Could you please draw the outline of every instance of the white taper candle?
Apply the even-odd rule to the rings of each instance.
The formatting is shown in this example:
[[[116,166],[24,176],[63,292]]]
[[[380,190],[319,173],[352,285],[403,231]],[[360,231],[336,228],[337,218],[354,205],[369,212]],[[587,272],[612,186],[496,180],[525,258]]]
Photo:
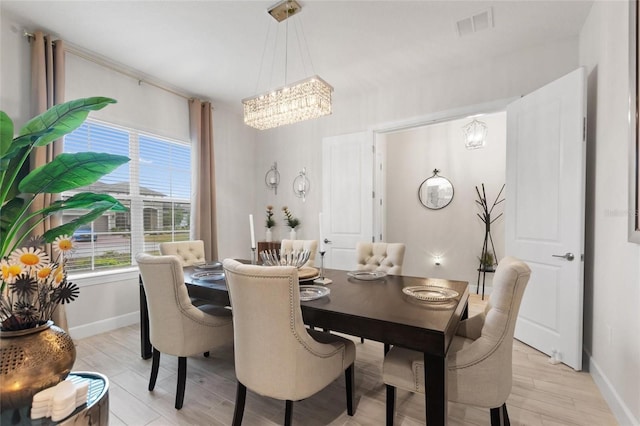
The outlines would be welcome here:
[[[256,248],[255,234],[254,227],[253,215],[251,213],[249,216],[250,225],[251,243],[251,248],[254,249]]]

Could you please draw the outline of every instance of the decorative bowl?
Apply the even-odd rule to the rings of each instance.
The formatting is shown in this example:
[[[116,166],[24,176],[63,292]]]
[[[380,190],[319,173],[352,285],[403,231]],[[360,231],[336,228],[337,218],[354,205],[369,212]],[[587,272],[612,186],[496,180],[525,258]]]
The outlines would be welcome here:
[[[301,267],[309,260],[311,252],[308,250],[300,250],[289,251],[279,250],[279,254],[276,250],[264,250],[260,252],[260,256],[264,265],[269,266],[293,266],[297,268]]]

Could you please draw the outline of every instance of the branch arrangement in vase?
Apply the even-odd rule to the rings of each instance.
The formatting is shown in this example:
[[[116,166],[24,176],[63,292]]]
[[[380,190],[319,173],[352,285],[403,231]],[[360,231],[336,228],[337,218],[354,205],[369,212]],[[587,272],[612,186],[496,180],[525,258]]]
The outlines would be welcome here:
[[[300,220],[294,217],[286,205],[282,209],[284,213],[285,217],[285,221],[289,227],[293,230],[295,230],[300,224]]]

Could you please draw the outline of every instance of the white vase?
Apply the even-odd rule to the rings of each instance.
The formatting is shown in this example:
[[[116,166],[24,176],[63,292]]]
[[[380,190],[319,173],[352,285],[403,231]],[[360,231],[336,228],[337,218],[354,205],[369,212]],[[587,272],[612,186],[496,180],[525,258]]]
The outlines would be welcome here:
[[[265,238],[266,242],[272,242],[273,238],[271,229],[269,228],[266,229]]]
[[[296,238],[296,231],[293,227],[290,231],[290,236],[289,236],[291,240],[295,240]]]

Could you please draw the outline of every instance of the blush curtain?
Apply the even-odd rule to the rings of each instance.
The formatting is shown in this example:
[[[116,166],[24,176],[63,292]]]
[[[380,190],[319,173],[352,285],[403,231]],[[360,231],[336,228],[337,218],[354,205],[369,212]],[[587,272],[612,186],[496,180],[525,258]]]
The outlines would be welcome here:
[[[64,102],[65,80],[64,45],[62,40],[54,40],[40,31],[36,31],[30,41],[31,55],[31,109],[32,117],[42,113],[53,106]],[[30,171],[51,161],[54,157],[63,152],[63,140],[59,139],[46,146],[35,148],[30,155]],[[38,224],[33,231],[33,235],[41,236],[44,232],[61,224],[61,217],[53,216]],[[31,207],[32,210],[39,210],[60,198],[59,194],[40,194],[34,201]],[[64,305],[59,305],[52,317],[53,321],[60,327],[68,332],[68,325]],[[47,252],[52,255],[49,245]]]
[[[203,240],[205,245],[205,254],[209,261],[218,259],[216,216],[216,198],[214,153],[212,120],[213,116],[211,103],[198,100],[192,98],[189,102],[190,126],[190,136],[192,144],[192,158],[191,199],[192,203],[191,212],[191,240]]]

